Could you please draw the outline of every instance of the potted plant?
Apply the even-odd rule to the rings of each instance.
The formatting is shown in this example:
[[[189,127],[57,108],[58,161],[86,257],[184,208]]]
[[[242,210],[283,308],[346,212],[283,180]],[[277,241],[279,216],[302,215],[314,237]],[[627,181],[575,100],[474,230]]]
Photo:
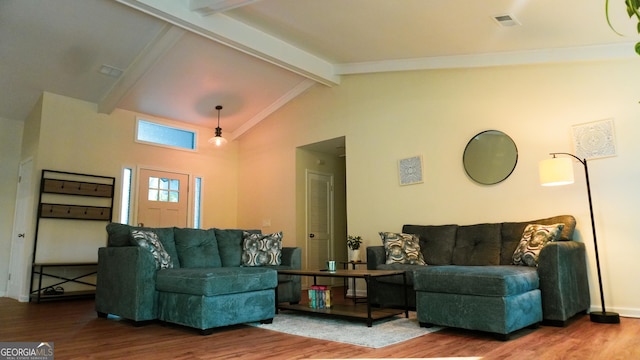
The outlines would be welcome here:
[[[640,35],[640,0],[625,0],[626,11],[629,18],[635,17],[638,22],[637,27],[637,31]],[[605,11],[607,22],[610,28],[617,34],[621,36],[625,36],[616,30],[612,24],[609,15],[609,0],[605,0]],[[638,55],[640,55],[640,42],[635,44],[635,50]]]
[[[362,238],[359,236],[354,236],[348,235],[347,241],[347,245],[349,250],[349,261],[359,262],[360,261],[359,257],[360,247],[362,242]]]

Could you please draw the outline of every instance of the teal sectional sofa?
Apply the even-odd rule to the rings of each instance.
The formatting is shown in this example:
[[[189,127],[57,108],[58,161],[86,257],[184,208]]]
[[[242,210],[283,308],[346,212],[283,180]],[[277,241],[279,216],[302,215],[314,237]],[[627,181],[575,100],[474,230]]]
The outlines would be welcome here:
[[[278,276],[276,269],[301,269],[301,249],[294,247],[282,247],[278,250],[276,240],[265,235],[264,240],[270,240],[271,253],[261,252],[259,257],[250,258],[250,249],[243,249],[243,243],[248,234],[260,234],[260,231],[226,230],[222,229],[142,228],[111,222],[107,227],[108,245],[98,250],[98,268],[96,292],[96,310],[100,318],[110,314],[131,320],[137,323],[153,320],[159,320],[195,328],[206,334],[218,327],[250,322],[270,322],[275,315],[276,301],[296,303],[300,301],[301,285],[299,277]],[[258,260],[274,263],[279,259],[280,265],[254,263]]]
[[[491,332],[505,339],[513,331],[540,323],[563,326],[574,315],[586,312],[590,305],[585,248],[584,244],[571,240],[576,224],[575,217],[568,215],[530,221],[467,225],[404,225],[401,233],[414,235],[420,246],[420,255],[413,263],[389,260],[384,246],[371,246],[367,248],[367,269],[402,269],[407,271],[407,288],[410,306],[415,307],[419,322],[424,326],[439,325]],[[562,224],[556,231],[556,238],[542,247],[535,263],[514,265],[514,254],[525,236],[525,229],[531,224],[544,225]],[[403,285],[393,278],[377,280],[374,291],[370,296],[373,303],[385,306],[402,306]]]

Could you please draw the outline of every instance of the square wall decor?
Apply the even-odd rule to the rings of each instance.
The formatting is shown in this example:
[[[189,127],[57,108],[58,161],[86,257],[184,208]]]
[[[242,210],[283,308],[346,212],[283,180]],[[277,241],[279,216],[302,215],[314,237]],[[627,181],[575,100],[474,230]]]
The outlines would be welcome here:
[[[400,185],[407,185],[421,183],[423,182],[423,174],[422,155],[410,157],[408,158],[400,159],[398,163],[399,175],[399,179]]]
[[[576,125],[572,127],[575,155],[582,159],[591,159],[614,156],[616,155],[614,128],[613,119],[608,119]]]

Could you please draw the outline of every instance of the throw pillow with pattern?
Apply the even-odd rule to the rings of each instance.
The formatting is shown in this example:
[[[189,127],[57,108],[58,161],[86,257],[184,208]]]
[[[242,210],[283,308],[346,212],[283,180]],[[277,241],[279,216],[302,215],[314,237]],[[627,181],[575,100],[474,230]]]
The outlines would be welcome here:
[[[544,246],[549,242],[558,240],[565,224],[559,223],[551,225],[529,224],[524,231],[520,242],[513,255],[513,264],[518,265],[524,265],[533,267],[537,267],[539,255]]]
[[[282,241],[283,233],[281,232],[270,234],[253,234],[245,231],[243,234],[242,266],[254,266],[277,265],[281,265],[281,259]]]
[[[157,234],[151,231],[131,230],[131,237],[134,244],[151,252],[151,253],[155,260],[157,269],[174,268],[170,256],[158,238]]]
[[[386,232],[380,232],[379,235],[380,235],[385,249],[386,257],[386,264],[391,264],[398,263],[403,264],[426,265],[419,243],[419,239],[416,235],[410,234]]]

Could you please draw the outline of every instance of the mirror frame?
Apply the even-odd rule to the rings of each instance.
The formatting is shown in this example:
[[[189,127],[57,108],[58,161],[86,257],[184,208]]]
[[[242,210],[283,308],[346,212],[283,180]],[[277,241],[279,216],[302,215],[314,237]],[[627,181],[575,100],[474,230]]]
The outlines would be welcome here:
[[[475,135],[468,141],[463,154],[463,166],[469,178],[478,183],[484,185],[492,185],[497,184],[507,179],[514,172],[518,159],[518,150],[516,145],[512,138],[503,132],[498,130],[485,130]],[[493,161],[495,164],[493,169],[489,169],[490,175],[482,174],[475,169],[479,165],[473,166],[471,162],[478,160],[484,165],[483,172],[486,172],[487,162]],[[492,136],[499,135],[499,140],[498,142],[493,141],[487,142],[488,139],[498,139],[498,138],[485,138],[490,134]],[[496,159],[499,155],[505,159],[501,162],[495,163]],[[503,147],[504,149],[492,152],[496,147]],[[481,146],[480,150],[477,146]],[[477,142],[482,140],[482,143]]]

